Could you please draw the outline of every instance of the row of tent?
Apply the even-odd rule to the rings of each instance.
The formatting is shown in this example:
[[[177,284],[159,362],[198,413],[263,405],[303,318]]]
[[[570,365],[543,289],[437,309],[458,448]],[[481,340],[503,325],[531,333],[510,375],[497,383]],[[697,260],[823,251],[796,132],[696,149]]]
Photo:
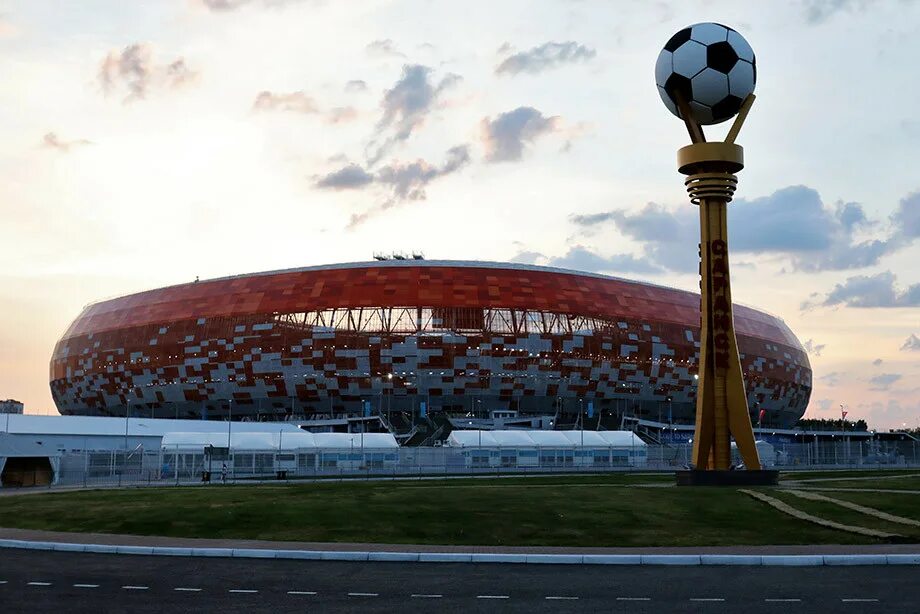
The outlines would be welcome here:
[[[645,449],[648,445],[631,431],[537,430],[454,430],[444,444],[451,447],[507,448],[511,447],[528,448],[560,447],[615,448]]]
[[[229,447],[233,450],[243,450],[255,452],[263,451],[267,452],[305,450],[318,450],[333,449],[338,450],[362,448],[367,449],[397,449],[399,445],[394,436],[388,433],[311,433],[297,429],[296,431],[280,430],[276,432],[225,431],[219,432],[171,432],[163,435],[161,446],[164,451],[176,451],[180,452],[194,451],[201,452],[205,447],[224,448]]]
[[[448,448],[459,451],[466,467],[483,469],[502,468],[520,468],[533,469],[636,467],[647,465],[647,444],[630,431],[582,431],[514,430],[458,430],[451,433],[445,443]]]

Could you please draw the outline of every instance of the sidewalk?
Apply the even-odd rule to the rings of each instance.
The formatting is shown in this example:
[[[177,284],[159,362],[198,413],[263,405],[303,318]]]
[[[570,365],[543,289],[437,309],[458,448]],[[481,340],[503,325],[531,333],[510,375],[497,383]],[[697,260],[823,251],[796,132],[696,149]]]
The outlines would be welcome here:
[[[0,540],[15,540],[69,544],[85,544],[196,549],[261,550],[275,550],[317,552],[461,553],[494,554],[610,555],[741,555],[745,556],[794,555],[857,555],[920,554],[920,544],[824,545],[792,545],[705,547],[643,547],[633,548],[599,547],[579,548],[575,547],[501,546],[465,546],[409,544],[310,542],[192,538],[61,532],[6,528],[0,528]]]

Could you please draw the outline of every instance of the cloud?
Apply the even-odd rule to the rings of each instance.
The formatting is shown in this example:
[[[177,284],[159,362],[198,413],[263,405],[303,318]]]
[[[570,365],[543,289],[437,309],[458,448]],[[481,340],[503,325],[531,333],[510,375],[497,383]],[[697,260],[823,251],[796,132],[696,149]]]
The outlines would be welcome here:
[[[874,3],[874,0],[804,0],[804,5],[806,22],[813,25],[825,23],[838,13],[847,12],[861,12]]]
[[[264,90],[257,95],[255,102],[252,103],[252,108],[261,111],[289,111],[293,113],[318,113],[319,109],[315,100],[301,91],[292,92],[289,94],[277,94]]]
[[[889,373],[885,373],[872,377],[869,381],[871,385],[870,389],[876,391],[885,391],[889,390],[891,386],[902,378],[902,374]]]
[[[831,372],[816,378],[831,387],[838,385],[845,374],[838,372]]]
[[[826,347],[826,344],[818,344],[811,339],[808,339],[803,342],[803,346],[809,354],[812,354],[818,357],[820,357],[823,351]]]
[[[832,290],[819,302],[805,301],[800,308],[804,310],[819,306],[830,307],[840,305],[856,308],[884,308],[920,306],[920,283],[914,284],[901,291],[896,285],[896,276],[890,271],[884,271],[875,275],[849,277],[843,284],[836,284]]]
[[[516,75],[522,73],[534,74],[566,64],[588,61],[596,56],[596,51],[573,41],[561,42],[548,42],[525,51],[516,53],[504,59],[495,69],[495,74],[505,74]],[[505,53],[510,50],[503,45],[500,49],[499,53]]]
[[[829,409],[833,406],[834,402],[832,399],[821,399],[817,401],[817,403],[820,410],[825,411]]]
[[[545,262],[547,259],[545,255],[539,252],[529,251],[521,251],[509,260],[508,262],[524,264],[536,264],[539,262]]]
[[[379,40],[375,40],[366,45],[365,49],[368,55],[398,57],[406,57],[403,53],[399,52],[394,42],[390,39],[381,39]]]
[[[515,161],[522,159],[525,146],[532,143],[539,137],[560,130],[561,118],[557,116],[547,117],[535,108],[522,106],[499,115],[493,120],[486,116],[481,122],[481,140],[486,152],[486,160],[490,162]]]
[[[42,147],[59,151],[65,153],[69,152],[74,147],[92,144],[88,139],[77,139],[69,141],[62,140],[53,132],[49,132],[44,135],[42,139]]]
[[[346,107],[334,107],[329,110],[325,117],[326,121],[331,124],[336,124],[349,122],[358,118],[358,112],[354,107],[348,106]]]
[[[344,88],[346,92],[361,92],[366,91],[368,87],[366,82],[362,80],[351,80],[346,83]]]
[[[880,366],[883,362],[884,361],[880,358],[878,358],[872,361],[873,366]]]
[[[289,93],[274,93],[266,90],[259,93],[253,104],[253,109],[257,111],[275,111],[290,112],[308,115],[322,114],[326,122],[330,124],[337,124],[352,121],[358,117],[358,112],[352,106],[342,107],[335,107],[324,112],[313,98],[307,95],[302,90]]]
[[[600,225],[611,222],[626,236],[642,244],[643,258],[658,267],[676,271],[688,272],[697,270],[697,259],[688,257],[688,253],[692,255],[692,246],[698,243],[698,221],[689,207],[674,212],[656,203],[648,203],[636,213],[621,209],[591,214],[572,215],[569,219],[587,235],[594,234]]]
[[[108,53],[100,65],[97,77],[103,91],[107,95],[118,89],[123,89],[127,91],[124,103],[146,98],[151,90],[157,88],[173,89],[179,88],[197,80],[198,74],[189,67],[184,58],[179,58],[167,63],[156,63],[154,49],[146,43],[138,43],[127,46],[120,51],[113,50]]]
[[[892,241],[899,246],[908,244],[920,237],[920,192],[915,192],[900,200],[897,209],[890,219],[892,225],[894,229]]]
[[[909,235],[914,232],[914,213],[912,197],[901,202],[904,213],[898,213],[891,222],[899,224],[893,235],[884,239],[862,239],[860,234],[877,224],[867,218],[861,205],[852,202],[838,203],[833,207],[824,206],[817,192],[805,186],[790,186],[776,191],[768,196],[750,200],[737,198],[730,206],[729,219],[732,250],[737,253],[772,254],[787,257],[795,270],[808,271],[847,270],[875,265],[885,255],[897,250],[911,240]],[[696,262],[687,258],[687,244],[698,243],[698,216],[694,209],[687,206],[671,209],[655,203],[650,203],[637,212],[626,209],[615,209],[597,213],[573,215],[570,219],[588,235],[600,225],[611,221],[627,236],[644,243],[645,255],[662,266],[677,271],[688,271],[696,268]],[[920,233],[920,219],[915,232]]]
[[[901,352],[902,351],[920,352],[920,338],[915,334],[911,334],[905,341],[900,348]]]
[[[248,5],[257,3],[256,0],[200,0],[200,4],[212,12],[229,12],[234,11]],[[289,4],[294,4],[303,0],[261,0],[259,3],[266,7],[273,8],[277,8]]]
[[[569,249],[565,256],[550,258],[548,264],[556,267],[593,272],[653,273],[657,273],[661,270],[647,261],[629,254],[616,254],[608,257],[602,256],[582,245],[577,245]]]
[[[377,188],[383,197],[383,201],[375,207],[352,215],[348,228],[353,229],[366,221],[372,216],[403,202],[422,201],[427,198],[426,188],[435,180],[458,171],[470,162],[469,146],[460,144],[447,150],[444,163],[438,166],[421,159],[406,163],[395,161],[380,168],[374,173],[353,163],[347,165],[322,177],[317,178],[314,185],[319,189],[346,190]]]
[[[317,188],[338,190],[359,189],[369,185],[374,182],[374,176],[356,164],[352,163],[328,174],[322,177],[315,182]]]
[[[459,75],[448,73],[436,84],[431,81],[433,70],[428,67],[416,64],[403,66],[401,76],[393,86],[385,92],[381,103],[382,115],[377,124],[377,137],[368,145],[368,149],[377,149],[369,158],[370,165],[376,164],[395,143],[407,140],[415,130],[421,126],[445,90],[455,84],[461,79]]]
[[[277,110],[284,111],[307,114],[312,114],[320,112],[318,106],[313,98],[307,95],[302,91],[297,91],[289,93],[273,93],[267,90],[259,93],[256,98],[253,104],[253,109],[263,111],[273,111]]]
[[[425,190],[426,186],[435,179],[455,172],[470,162],[469,146],[463,145],[454,147],[448,150],[445,163],[439,167],[434,166],[422,159],[406,164],[395,162],[381,168],[377,173],[375,181],[379,184],[387,186],[391,192],[389,200],[384,204],[384,208],[388,208],[397,202],[406,201],[424,200],[427,196]]]

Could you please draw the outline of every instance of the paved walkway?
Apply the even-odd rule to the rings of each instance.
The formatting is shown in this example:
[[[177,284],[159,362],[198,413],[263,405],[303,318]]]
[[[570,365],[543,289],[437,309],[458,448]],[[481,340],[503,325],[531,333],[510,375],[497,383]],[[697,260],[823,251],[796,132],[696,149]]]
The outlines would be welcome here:
[[[43,541],[65,543],[87,543],[132,546],[156,546],[186,548],[277,549],[310,551],[393,552],[445,552],[516,554],[696,554],[775,555],[891,554],[912,554],[920,552],[920,544],[828,545],[788,545],[709,547],[640,547],[636,548],[616,547],[559,547],[455,546],[418,544],[343,543],[187,538],[109,534],[59,532],[6,528],[0,528],[0,539]]]
[[[830,497],[813,492],[794,490],[785,490],[783,491],[793,495],[807,500],[829,502],[845,508],[878,518],[887,522],[920,527],[920,522],[912,519],[890,514],[877,509]]]
[[[761,492],[743,489],[739,489],[739,491],[759,500],[784,513],[795,518],[825,527],[862,535],[879,538],[900,537],[898,534],[881,531],[853,525],[848,525],[815,516],[793,507],[786,503],[778,499],[769,496]]]

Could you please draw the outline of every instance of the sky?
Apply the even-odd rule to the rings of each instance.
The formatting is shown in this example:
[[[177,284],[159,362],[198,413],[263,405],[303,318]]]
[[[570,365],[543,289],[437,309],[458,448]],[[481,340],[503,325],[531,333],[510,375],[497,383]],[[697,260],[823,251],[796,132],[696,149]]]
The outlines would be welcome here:
[[[22,400],[28,413],[56,413],[48,387],[48,365],[54,343],[87,302],[199,278],[367,259],[377,252],[423,252],[427,258],[526,262],[593,271],[696,290],[697,211],[686,199],[674,152],[689,141],[685,128],[661,103],[653,79],[657,54],[673,33],[690,24],[711,20],[733,26],[757,52],[757,99],[739,138],[747,161],[730,215],[734,299],[782,317],[809,350],[815,381],[807,417],[839,418],[841,405],[876,428],[916,427],[920,416],[920,178],[915,161],[920,142],[919,96],[920,2],[909,0],[688,1],[677,3],[634,1],[267,0],[0,1],[0,191],[0,397]],[[710,140],[725,134],[723,125],[709,128]]]

